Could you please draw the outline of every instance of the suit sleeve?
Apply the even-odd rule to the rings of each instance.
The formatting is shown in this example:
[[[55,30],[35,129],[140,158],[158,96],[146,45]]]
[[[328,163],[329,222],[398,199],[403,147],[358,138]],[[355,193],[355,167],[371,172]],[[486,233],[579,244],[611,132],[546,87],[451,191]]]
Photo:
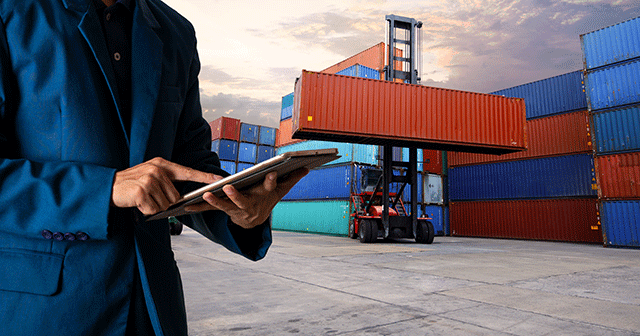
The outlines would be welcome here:
[[[186,95],[185,104],[179,125],[178,136],[172,159],[174,162],[200,170],[210,172],[224,176],[229,175],[221,169],[217,154],[211,151],[211,133],[208,123],[203,119],[199,97],[199,87],[197,78],[200,68],[198,57],[196,51],[189,71],[190,77],[189,81],[190,85]],[[252,229],[244,229],[231,222],[226,214],[220,211],[212,211],[188,216],[181,216],[179,220],[209,239],[224,246],[231,251],[243,255],[252,260],[258,260],[264,257],[272,241],[270,222],[270,218],[264,223]],[[185,186],[183,191],[193,190],[196,186]]]

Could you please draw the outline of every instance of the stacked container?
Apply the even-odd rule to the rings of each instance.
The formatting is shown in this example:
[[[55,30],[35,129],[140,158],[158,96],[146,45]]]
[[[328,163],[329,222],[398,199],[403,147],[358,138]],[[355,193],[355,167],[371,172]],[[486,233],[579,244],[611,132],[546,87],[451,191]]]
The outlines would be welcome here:
[[[243,123],[238,119],[225,117],[221,117],[209,123],[212,135],[212,150],[218,154],[221,164],[222,169],[231,174],[241,171],[270,158],[275,155],[275,146],[277,129],[265,126]]]
[[[452,235],[582,242],[602,242],[602,235],[598,221],[597,190],[591,140],[591,130],[581,70],[495,92],[493,94],[524,98],[527,114],[528,150],[499,156],[452,152],[448,152],[449,178],[450,220]]]
[[[581,42],[584,55],[584,60],[587,97],[594,130],[593,138],[595,153],[595,162],[600,189],[599,194],[601,209],[600,215],[603,229],[604,243],[609,246],[619,246],[640,247],[640,134],[638,130],[640,123],[640,83],[637,78],[640,71],[640,18],[636,18],[582,35]]]

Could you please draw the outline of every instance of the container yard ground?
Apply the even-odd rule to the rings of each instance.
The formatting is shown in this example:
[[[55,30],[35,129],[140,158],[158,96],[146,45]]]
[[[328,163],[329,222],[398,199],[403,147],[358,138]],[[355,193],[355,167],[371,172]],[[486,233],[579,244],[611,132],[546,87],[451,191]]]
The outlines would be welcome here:
[[[599,245],[449,237],[437,237],[432,245],[421,245],[409,240],[390,243],[362,244],[350,238],[274,231],[274,243],[265,260],[255,263],[232,254],[189,229],[179,236],[172,236],[174,249],[183,280],[190,335],[488,335],[640,335],[640,250],[605,248]]]

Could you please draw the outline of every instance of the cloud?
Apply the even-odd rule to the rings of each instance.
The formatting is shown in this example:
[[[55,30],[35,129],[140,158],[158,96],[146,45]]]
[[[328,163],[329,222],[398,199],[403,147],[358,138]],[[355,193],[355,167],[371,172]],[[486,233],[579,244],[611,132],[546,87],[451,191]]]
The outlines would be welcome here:
[[[243,122],[277,128],[279,124],[280,116],[281,102],[266,101],[239,95],[219,93],[215,95],[209,95],[201,92],[200,98],[204,117],[209,122],[223,116],[235,118],[239,119]]]

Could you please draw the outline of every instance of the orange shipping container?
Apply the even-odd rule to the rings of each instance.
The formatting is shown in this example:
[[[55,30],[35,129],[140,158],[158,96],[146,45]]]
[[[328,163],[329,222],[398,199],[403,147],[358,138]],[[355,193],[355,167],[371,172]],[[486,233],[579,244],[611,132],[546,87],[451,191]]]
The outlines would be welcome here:
[[[596,157],[596,165],[598,173],[601,197],[608,199],[640,199],[640,152],[601,156]]]
[[[526,149],[526,121],[524,100],[493,95],[368,79],[305,71],[295,84],[293,122],[294,138],[312,139],[371,144],[382,144],[389,143],[399,147],[416,147],[430,149],[469,151],[500,154]]]
[[[382,42],[327,68],[320,72],[334,74],[345,69],[358,64],[380,71],[383,78],[384,76],[383,71],[386,64],[385,60],[386,54],[386,46],[384,42]],[[403,54],[402,49],[396,48],[394,52],[395,56],[402,58]],[[396,61],[395,69],[402,69],[402,61]]]
[[[239,141],[240,136],[241,120],[233,118],[225,117],[219,117],[219,118],[209,123],[210,129],[211,127],[212,140],[223,139],[227,139],[232,140]]]
[[[292,119],[290,118],[280,122],[280,125],[276,137],[276,142],[275,147],[279,147],[299,142],[303,140],[292,139]]]
[[[448,163],[451,167],[494,162],[518,160],[559,155],[566,155],[591,152],[592,150],[588,110],[546,117],[527,121],[527,137],[528,147],[526,151],[519,152],[502,155],[477,154],[472,153],[450,152]]]
[[[559,199],[525,200],[450,202],[450,227],[452,235],[494,238],[509,238],[560,241],[603,243],[601,227],[598,222],[597,198],[589,199]]]

